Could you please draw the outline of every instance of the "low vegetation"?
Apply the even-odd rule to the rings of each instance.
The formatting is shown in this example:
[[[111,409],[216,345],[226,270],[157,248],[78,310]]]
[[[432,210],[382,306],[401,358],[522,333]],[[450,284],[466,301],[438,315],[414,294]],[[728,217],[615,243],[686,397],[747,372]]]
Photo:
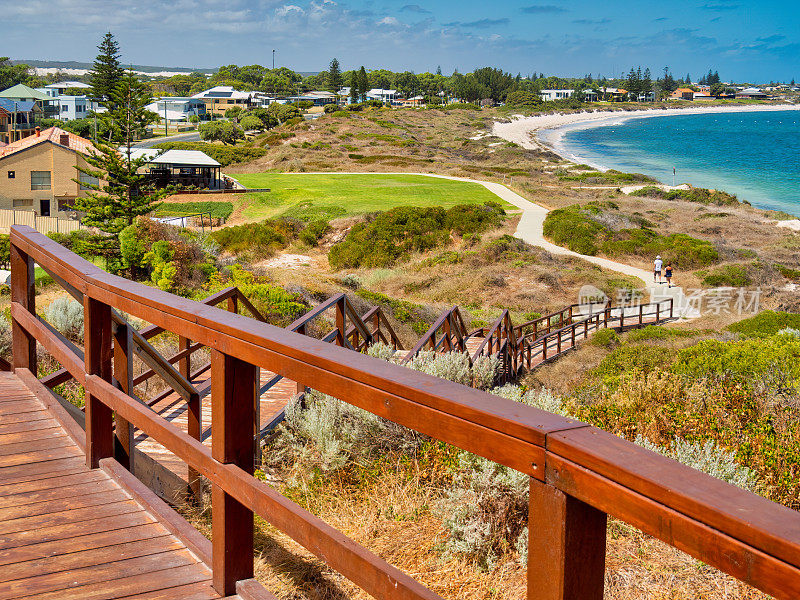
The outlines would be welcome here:
[[[213,219],[218,219],[223,221],[229,218],[234,208],[232,202],[210,201],[204,202],[161,202],[154,215],[158,217],[177,216],[181,216],[203,214],[208,214]]]
[[[453,235],[461,237],[478,234],[492,227],[497,227],[502,223],[505,213],[501,205],[490,201],[482,206],[460,205],[446,210],[439,207],[428,208],[398,207],[377,215],[353,227],[344,240],[331,248],[328,257],[331,267],[337,269],[363,267],[385,267],[407,261],[413,252],[424,252],[447,244]]]
[[[707,204],[721,206],[734,206],[742,204],[750,204],[745,201],[739,200],[737,196],[720,190],[712,190],[703,188],[691,187],[687,190],[680,189],[674,190],[667,190],[654,186],[647,186],[630,193],[630,196],[656,198],[667,200],[679,200],[703,204]]]
[[[612,257],[661,255],[666,263],[670,263],[679,268],[694,268],[711,265],[719,261],[719,254],[710,242],[679,233],[663,235],[650,228],[654,225],[644,217],[632,218],[619,215],[615,203],[608,202],[571,206],[549,212],[544,224],[544,235],[558,245],[565,246],[576,252],[589,255],[601,254]]]
[[[162,142],[154,146],[154,148],[166,150],[174,149],[183,150],[194,150],[203,152],[218,162],[223,166],[227,166],[236,163],[250,161],[264,156],[267,152],[263,148],[240,146],[226,146],[204,142]]]
[[[314,246],[329,229],[329,223],[321,218],[310,221],[302,221],[295,219],[276,219],[222,228],[215,231],[211,234],[211,238],[219,245],[221,250],[244,258],[256,260],[266,258],[285,248],[294,241],[299,239],[308,246]]]

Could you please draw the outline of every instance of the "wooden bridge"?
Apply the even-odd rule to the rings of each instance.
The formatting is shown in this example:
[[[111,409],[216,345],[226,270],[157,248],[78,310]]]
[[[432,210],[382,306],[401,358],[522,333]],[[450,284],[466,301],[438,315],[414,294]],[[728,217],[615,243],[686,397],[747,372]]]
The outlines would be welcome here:
[[[376,338],[402,349],[378,310],[358,316],[344,297],[334,297],[284,330],[267,324],[237,291],[227,290],[201,304],[109,275],[27,227],[14,227],[11,234],[13,371],[0,375],[0,574],[0,598],[273,598],[253,577],[253,514],[260,516],[378,599],[434,599],[440,597],[252,476],[258,437],[271,420],[270,398],[310,386],[400,424],[527,474],[530,478],[528,598],[546,600],[595,600],[603,597],[607,514],[614,516],[780,599],[800,598],[800,514],[712,478],[590,426],[354,352]],[[404,360],[423,347],[465,349],[474,357],[488,352],[504,357],[504,377],[536,365],[601,326],[662,318],[662,304],[639,312],[605,307],[586,315],[572,307],[559,318],[513,326],[507,314],[479,333],[466,335],[457,309],[448,311]],[[207,541],[137,478],[141,471],[154,480],[154,449],[160,448],[185,467],[189,482],[210,484],[213,541]],[[36,314],[33,269],[35,262],[83,304],[86,333],[82,349],[68,340]],[[73,377],[87,390],[85,415],[59,398],[51,388]],[[162,361],[148,341],[163,331],[178,335],[180,348],[175,355]],[[312,320],[329,309],[335,312],[336,329],[319,340],[305,334]],[[60,363],[64,370],[37,380],[37,343]],[[169,387],[149,400],[138,397],[137,386],[158,375]],[[128,324],[121,311],[153,324],[140,333]],[[210,349],[210,363],[194,365],[190,359],[203,347]],[[251,317],[237,314],[239,308],[251,311]],[[229,312],[214,306],[225,301]]]

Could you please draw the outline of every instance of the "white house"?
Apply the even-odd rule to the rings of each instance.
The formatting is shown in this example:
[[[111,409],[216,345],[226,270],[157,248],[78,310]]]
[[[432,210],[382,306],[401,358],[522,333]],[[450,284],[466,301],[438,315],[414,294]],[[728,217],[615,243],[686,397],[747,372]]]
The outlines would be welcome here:
[[[163,121],[166,114],[166,121],[173,123],[188,121],[190,116],[195,116],[202,118],[206,113],[206,105],[204,101],[200,99],[185,97],[163,97],[146,106],[147,109],[158,114]]]
[[[384,103],[389,104],[395,99],[397,95],[397,91],[392,89],[385,89],[373,88],[366,93],[367,99],[378,100]]]
[[[65,81],[63,82],[54,83],[37,89],[52,97],[56,97],[67,93],[72,90],[83,90],[91,87],[89,83],[74,81]]]
[[[576,91],[572,89],[546,89],[540,91],[540,96],[543,101],[551,101],[570,98]]]
[[[316,106],[323,106],[327,104],[331,104],[337,102],[337,95],[328,91],[311,91],[303,94],[289,97],[289,100],[293,102],[304,101],[311,101]]]

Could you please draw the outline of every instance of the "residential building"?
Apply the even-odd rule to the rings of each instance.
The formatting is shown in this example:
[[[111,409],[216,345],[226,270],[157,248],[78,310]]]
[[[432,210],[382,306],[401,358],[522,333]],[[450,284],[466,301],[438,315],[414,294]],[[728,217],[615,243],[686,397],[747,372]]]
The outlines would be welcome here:
[[[619,102],[628,100],[629,93],[626,89],[618,88],[604,87],[599,90],[601,93],[601,99],[606,101]]]
[[[313,102],[314,106],[323,106],[327,104],[332,104],[337,102],[337,95],[331,92],[325,91],[312,91],[294,96],[290,96],[289,99],[292,102],[305,101],[309,101]]]
[[[694,100],[694,90],[687,88],[678,88],[670,94],[669,99],[672,100]]]
[[[195,186],[213,189],[224,189],[225,185],[221,175],[221,164],[201,151],[183,150],[168,150],[162,153],[153,149],[134,149],[131,156],[135,159],[144,158],[149,161],[144,170],[148,175],[151,182],[160,187],[166,187],[171,185],[186,186]]]
[[[74,81],[65,81],[47,85],[42,88],[37,88],[37,90],[42,91],[46,94],[52,97],[56,97],[60,95],[65,95],[71,93],[79,95],[79,92],[88,91],[91,87],[89,83]]]
[[[10,143],[29,136],[34,133],[36,120],[37,115],[41,113],[41,108],[35,102],[29,101],[19,101],[0,97],[0,131],[0,142]]]
[[[397,97],[397,91],[392,89],[385,89],[373,88],[366,93],[367,99],[378,100],[385,104],[391,104],[393,100]]]
[[[232,86],[217,86],[194,95],[190,98],[201,100],[205,105],[207,114],[216,115],[223,115],[229,109],[237,106],[245,110],[249,109],[255,97],[256,92],[247,92],[235,90]]]
[[[767,99],[768,95],[761,90],[757,88],[751,87],[737,92],[735,96],[738,99]]]
[[[709,93],[702,91],[692,93],[694,94],[692,100],[697,101],[712,101],[716,99]]]
[[[171,123],[175,123],[188,121],[190,116],[196,116],[202,119],[206,114],[206,104],[202,99],[191,97],[163,97],[146,106],[146,108],[158,114],[160,119],[164,120],[165,116],[167,121]]]
[[[72,205],[77,197],[86,195],[87,187],[75,181],[97,184],[97,180],[77,171],[76,166],[91,168],[85,160],[85,155],[93,149],[90,141],[56,127],[41,131],[37,128],[34,134],[0,148],[0,208],[31,210],[42,216],[70,216]]]
[[[552,101],[571,98],[576,91],[572,89],[545,89],[540,91],[540,96],[543,101]]]
[[[93,111],[99,112],[103,112],[107,109],[98,106],[96,102],[85,95],[77,96],[62,95],[55,98],[51,101],[57,108],[56,117],[62,121],[67,121],[88,118]]]
[[[0,98],[3,98],[19,102],[30,102],[39,103],[41,108],[41,103],[49,101],[50,97],[46,94],[23,84],[18,84],[0,92]]]

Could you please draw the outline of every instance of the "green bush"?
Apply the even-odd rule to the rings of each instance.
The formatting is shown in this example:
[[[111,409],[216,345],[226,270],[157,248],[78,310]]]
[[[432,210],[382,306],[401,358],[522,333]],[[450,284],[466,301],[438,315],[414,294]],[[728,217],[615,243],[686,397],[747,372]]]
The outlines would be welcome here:
[[[171,149],[194,150],[201,151],[218,162],[223,166],[227,166],[231,164],[251,161],[265,156],[267,151],[263,148],[253,147],[239,147],[223,146],[201,142],[164,142],[154,146],[155,148],[167,150]]]
[[[335,269],[365,267],[384,267],[408,260],[412,252],[423,252],[446,244],[454,233],[462,236],[476,233],[501,224],[505,213],[499,204],[491,202],[480,206],[472,205],[459,205],[446,210],[440,207],[421,208],[417,207],[398,207],[376,215],[366,222],[354,226],[344,240],[331,248],[328,257],[330,265]]]
[[[787,328],[800,329],[800,314],[777,311],[766,310],[752,317],[737,322],[727,326],[726,330],[746,336],[764,336],[773,335],[783,329]]]
[[[740,201],[736,196],[723,191],[692,187],[687,190],[666,190],[653,186],[647,186],[643,188],[632,192],[631,191],[630,196],[659,198],[669,200],[679,200],[704,204],[711,204],[720,206],[744,204],[750,204],[744,201]]]
[[[7,269],[10,269],[10,235],[6,234],[0,234],[0,267]]]
[[[702,281],[702,285],[708,287],[744,287],[752,283],[752,279],[742,265],[735,264],[733,265],[726,265],[718,268],[704,275]]]
[[[625,345],[620,346],[602,360],[599,366],[592,371],[592,375],[599,377],[603,383],[613,389],[617,386],[622,375],[634,371],[645,374],[658,368],[665,367],[672,363],[676,353],[672,350],[653,346]]]
[[[711,243],[683,234],[662,235],[646,227],[648,223],[643,221],[638,229],[629,228],[616,231],[596,219],[606,209],[613,209],[614,205],[601,205],[593,202],[584,206],[576,205],[561,209],[557,209],[549,212],[544,223],[544,233],[547,238],[578,253],[589,255],[604,254],[610,256],[628,255],[643,256],[663,255],[666,264],[670,262],[678,268],[691,268],[713,264],[719,260],[718,253]]]
[[[542,100],[540,96],[533,92],[520,90],[509,93],[506,99],[506,104],[513,107],[532,107],[542,105]]]
[[[308,246],[316,246],[321,238],[331,229],[329,222],[323,219],[318,219],[308,223],[299,235],[299,239]]]
[[[247,252],[255,252],[267,255],[271,255],[287,246],[296,237],[300,227],[299,223],[286,220],[265,220],[265,221],[224,228],[215,231],[210,235],[220,246],[223,250],[236,254]]]
[[[602,329],[595,333],[590,339],[591,344],[599,347],[608,348],[612,348],[618,346],[620,343],[620,337],[614,329],[606,328],[607,329]]]
[[[627,341],[632,342],[637,342],[649,340],[663,340],[671,338],[694,337],[695,332],[655,325],[648,325],[646,327],[630,331],[627,335]]]

